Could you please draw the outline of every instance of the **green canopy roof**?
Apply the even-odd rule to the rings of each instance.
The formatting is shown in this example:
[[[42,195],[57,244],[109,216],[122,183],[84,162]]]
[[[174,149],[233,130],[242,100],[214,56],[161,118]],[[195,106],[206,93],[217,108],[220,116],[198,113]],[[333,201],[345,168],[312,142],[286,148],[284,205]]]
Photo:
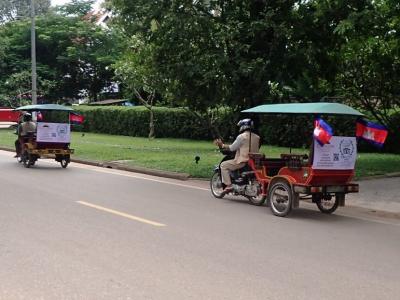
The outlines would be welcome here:
[[[363,116],[363,114],[356,110],[346,105],[338,103],[317,102],[315,103],[298,103],[276,104],[269,104],[257,106],[252,108],[241,111],[244,113],[255,113],[278,114],[303,114],[340,115],[359,116]]]
[[[16,108],[15,110],[20,111],[43,111],[47,110],[66,111],[72,111],[74,110],[70,107],[57,104],[40,104],[36,105],[29,105]]]

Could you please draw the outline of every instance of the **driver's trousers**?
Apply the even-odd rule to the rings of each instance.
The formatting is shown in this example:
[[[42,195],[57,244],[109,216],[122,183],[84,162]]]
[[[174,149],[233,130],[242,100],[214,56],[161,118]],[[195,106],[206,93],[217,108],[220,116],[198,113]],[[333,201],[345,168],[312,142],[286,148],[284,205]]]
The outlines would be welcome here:
[[[19,156],[20,156],[22,151],[23,145],[24,143],[28,141],[26,136],[19,136],[17,140],[15,142],[16,155]]]
[[[233,171],[241,168],[245,166],[246,164],[246,162],[240,163],[239,164],[234,161],[234,159],[230,159],[232,160],[229,160],[222,162],[220,166],[221,170],[221,174],[222,180],[223,183],[228,186],[232,184],[231,183],[230,171]]]

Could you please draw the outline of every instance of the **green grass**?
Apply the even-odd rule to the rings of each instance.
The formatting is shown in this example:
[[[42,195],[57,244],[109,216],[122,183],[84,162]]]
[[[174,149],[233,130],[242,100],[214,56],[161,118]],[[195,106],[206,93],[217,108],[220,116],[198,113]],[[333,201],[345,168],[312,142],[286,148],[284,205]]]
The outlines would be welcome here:
[[[98,161],[126,161],[125,164],[145,167],[154,169],[188,173],[194,177],[203,178],[207,178],[211,176],[213,168],[220,160],[222,156],[211,141],[197,141],[181,139],[152,139],[122,136],[117,136],[101,134],[72,132],[71,147],[75,149],[74,158],[86,159]],[[356,174],[357,178],[368,176],[396,172],[400,172],[400,155],[368,153],[360,153],[357,163]],[[0,146],[13,148],[16,137],[11,130],[3,130],[0,130]],[[290,149],[270,146],[263,146],[261,151],[269,157],[278,157],[282,153],[288,153]],[[307,149],[294,149],[293,152],[298,153],[308,153]],[[200,160],[198,164],[195,163],[195,156],[200,156]]]

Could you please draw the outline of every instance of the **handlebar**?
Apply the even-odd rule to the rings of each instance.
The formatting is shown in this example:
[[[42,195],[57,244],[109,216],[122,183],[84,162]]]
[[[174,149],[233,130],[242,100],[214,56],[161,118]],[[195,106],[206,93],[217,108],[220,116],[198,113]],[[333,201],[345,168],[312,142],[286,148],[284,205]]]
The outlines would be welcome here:
[[[237,151],[232,151],[228,149],[224,148],[219,148],[220,153],[227,156],[234,156],[236,152]]]

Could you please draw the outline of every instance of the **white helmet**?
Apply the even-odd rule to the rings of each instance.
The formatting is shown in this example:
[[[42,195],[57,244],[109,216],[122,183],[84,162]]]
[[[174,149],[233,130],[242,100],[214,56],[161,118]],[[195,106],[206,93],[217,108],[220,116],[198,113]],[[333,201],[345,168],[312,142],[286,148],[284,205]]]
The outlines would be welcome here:
[[[23,121],[26,122],[33,120],[32,119],[32,115],[29,113],[25,113],[23,116]]]
[[[254,126],[254,122],[249,118],[245,118],[247,119],[243,119],[238,122],[237,126],[239,126],[239,132],[241,133],[247,130],[251,130]]]

